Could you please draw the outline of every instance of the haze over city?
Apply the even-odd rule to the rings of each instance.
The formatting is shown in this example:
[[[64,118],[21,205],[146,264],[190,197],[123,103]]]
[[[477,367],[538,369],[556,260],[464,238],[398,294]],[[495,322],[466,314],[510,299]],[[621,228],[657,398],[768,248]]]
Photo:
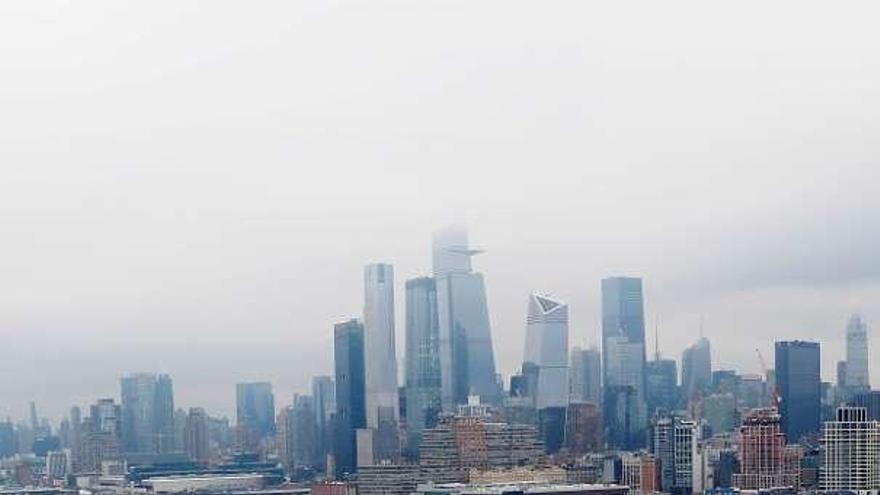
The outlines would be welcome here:
[[[472,263],[484,275],[498,371],[508,377],[522,365],[529,294],[547,292],[569,304],[571,345],[601,345],[600,279],[620,275],[643,278],[648,353],[653,354],[656,326],[663,355],[676,358],[703,333],[712,341],[713,367],[760,373],[756,349],[771,357],[775,340],[808,339],[822,344],[822,379],[833,382],[836,362],[843,359],[846,321],[853,312],[863,315],[875,350],[880,312],[878,153],[880,66],[876,5],[830,10],[824,5],[749,2],[733,5],[628,3],[422,2],[311,2],[138,4],[38,2],[0,3],[0,250],[0,417],[25,418],[31,399],[55,422],[72,406],[119,394],[119,377],[134,371],[167,372],[174,377],[175,405],[233,417],[236,381],[271,380],[279,404],[308,389],[311,376],[333,372],[332,325],[363,313],[365,264],[378,262],[394,264],[398,361],[403,355],[404,280],[431,273],[431,233],[450,224],[467,225],[473,247],[485,249]],[[880,383],[880,366],[871,367],[873,384]]]

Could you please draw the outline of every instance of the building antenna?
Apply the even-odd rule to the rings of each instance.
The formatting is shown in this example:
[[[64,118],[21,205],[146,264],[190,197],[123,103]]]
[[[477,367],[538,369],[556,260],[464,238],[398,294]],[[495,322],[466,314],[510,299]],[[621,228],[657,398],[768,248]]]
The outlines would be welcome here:
[[[655,321],[655,361],[659,361],[660,359],[659,333],[659,317]]]
[[[699,331],[699,335],[701,339],[704,338],[704,316],[702,313],[700,316]]]

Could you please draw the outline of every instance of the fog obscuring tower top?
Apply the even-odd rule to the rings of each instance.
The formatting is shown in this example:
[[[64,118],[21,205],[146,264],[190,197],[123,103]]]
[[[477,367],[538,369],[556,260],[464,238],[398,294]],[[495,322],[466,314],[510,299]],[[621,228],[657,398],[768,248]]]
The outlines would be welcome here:
[[[483,251],[469,248],[468,241],[468,235],[466,227],[462,225],[450,225],[434,233],[433,238],[432,260],[434,277],[452,273],[472,273],[471,257]]]

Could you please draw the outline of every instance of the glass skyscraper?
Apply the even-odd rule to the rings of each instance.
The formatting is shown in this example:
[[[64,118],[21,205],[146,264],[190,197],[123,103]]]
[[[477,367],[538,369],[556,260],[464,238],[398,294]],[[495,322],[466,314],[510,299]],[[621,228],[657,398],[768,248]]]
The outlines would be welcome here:
[[[711,348],[708,339],[701,337],[697,342],[684,350],[682,354],[682,388],[685,405],[690,401],[708,392],[712,382],[711,357]]]
[[[604,397],[603,408],[607,440],[612,447],[630,449],[642,447],[646,442],[645,365],[645,337],[642,283],[641,278],[613,277],[602,280],[602,336]]]
[[[524,362],[536,364],[538,370],[537,385],[534,394],[535,406],[538,411],[541,432],[547,452],[555,452],[562,446],[565,432],[565,411],[569,401],[568,368],[568,305],[544,295],[532,294],[528,305]]]
[[[571,350],[570,365],[570,399],[574,402],[589,402],[597,405],[601,404],[601,359],[599,351],[595,348],[583,349],[575,347]]]
[[[538,366],[538,380],[535,398],[537,410],[552,407],[566,407],[568,403],[568,305],[544,295],[531,294],[528,306],[524,362],[532,362]]]
[[[335,403],[335,384],[332,376],[317,376],[312,379],[312,395],[314,402],[315,417],[317,432],[317,442],[319,453],[322,458],[331,451],[332,427],[331,428],[332,420],[336,408]]]
[[[275,432],[275,413],[274,398],[271,383],[267,382],[253,382],[236,384],[236,415],[238,426],[256,434],[263,438],[267,437]]]
[[[804,434],[818,433],[820,429],[821,397],[820,362],[820,347],[818,343],[799,341],[783,341],[775,343],[775,364],[776,384],[780,399],[780,411],[782,422],[782,429],[788,442],[798,442]]]
[[[336,409],[334,417],[334,454],[337,476],[354,472],[356,468],[356,430],[366,427],[365,400],[364,339],[363,326],[360,321],[353,319],[334,325],[334,352]]]
[[[389,264],[376,263],[367,265],[364,271],[364,338],[366,394],[366,426],[371,430],[372,440],[372,462],[393,461],[398,459],[400,445],[398,439],[399,411],[399,396],[395,339],[394,284],[394,268]]]
[[[125,377],[120,380],[122,405],[122,440],[123,450],[128,453],[155,454],[171,453],[174,449],[174,409],[172,380],[167,374],[136,373]]]
[[[421,438],[422,431],[435,425],[441,409],[441,381],[439,347],[439,323],[438,318],[436,285],[433,278],[425,277],[406,281],[406,353],[405,357],[406,377],[406,419],[408,435],[407,443],[409,452],[416,452]]]
[[[676,361],[672,359],[658,359],[646,363],[646,400],[649,416],[653,417],[658,414],[668,414],[676,410],[678,406],[678,378]]]
[[[468,394],[477,394],[483,403],[496,404],[501,400],[501,392],[497,382],[485,286],[482,274],[473,272],[470,257],[481,252],[468,247],[467,231],[459,227],[450,227],[435,233],[433,240],[433,270],[437,288],[442,398],[443,410],[454,411],[457,405],[467,403]]]

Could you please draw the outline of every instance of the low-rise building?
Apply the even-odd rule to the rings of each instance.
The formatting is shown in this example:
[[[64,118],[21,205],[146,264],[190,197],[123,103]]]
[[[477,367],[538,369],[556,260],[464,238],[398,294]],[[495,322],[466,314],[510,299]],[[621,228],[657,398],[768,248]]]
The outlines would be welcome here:
[[[259,474],[236,474],[232,475],[202,475],[154,477],[144,481],[144,485],[155,494],[167,494],[197,492],[224,492],[262,489],[269,484],[266,476]]]
[[[412,495],[419,483],[423,481],[423,474],[420,466],[407,464],[378,464],[358,467],[356,483],[358,495]]]
[[[662,491],[660,490],[660,477],[659,462],[655,456],[647,453],[626,453],[621,456],[621,479],[620,483],[629,487],[629,495],[647,495]]]
[[[417,487],[416,495],[500,495],[509,494],[532,495],[626,495],[628,490],[627,486],[617,485],[575,484],[551,484],[534,482],[536,483],[521,483],[509,484],[505,483],[491,484],[462,484],[458,483],[446,484],[422,484]]]

